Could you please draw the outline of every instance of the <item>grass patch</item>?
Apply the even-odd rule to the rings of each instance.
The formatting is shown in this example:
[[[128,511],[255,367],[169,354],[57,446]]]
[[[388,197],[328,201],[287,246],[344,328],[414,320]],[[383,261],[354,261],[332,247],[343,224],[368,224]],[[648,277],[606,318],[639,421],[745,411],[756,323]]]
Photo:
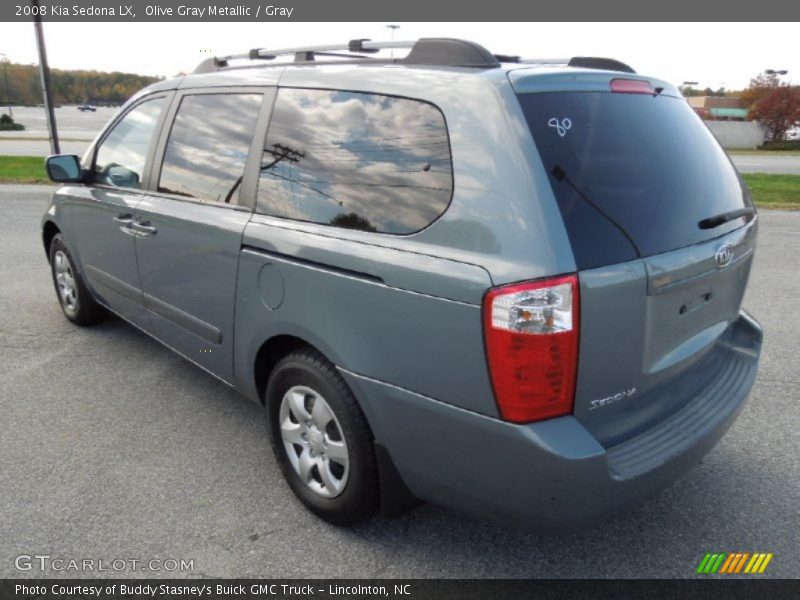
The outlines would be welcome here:
[[[800,150],[769,150],[747,149],[728,149],[727,152],[730,155],[768,156],[795,156],[800,157]]]
[[[774,141],[764,143],[764,144],[758,147],[759,150],[776,151],[785,150],[800,151],[800,139],[796,139],[792,140]]]
[[[0,182],[5,183],[49,183],[49,179],[46,174],[44,166],[44,159],[40,157],[0,156]]]
[[[754,201],[757,207],[800,210],[800,175],[781,174],[746,173],[741,175],[750,189]]]

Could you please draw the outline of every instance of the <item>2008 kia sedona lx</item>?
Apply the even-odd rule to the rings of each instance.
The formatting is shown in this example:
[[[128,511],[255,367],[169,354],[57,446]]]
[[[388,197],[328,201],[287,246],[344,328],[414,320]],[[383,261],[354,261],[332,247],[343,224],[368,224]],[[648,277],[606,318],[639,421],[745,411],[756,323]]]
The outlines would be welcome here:
[[[63,313],[78,325],[94,324],[110,310],[265,407],[275,454],[294,493],[314,512],[333,523],[352,524],[376,512],[395,514],[421,500],[551,530],[589,523],[670,483],[709,450],[737,417],[756,376],[762,329],[740,307],[753,257],[758,219],[747,190],[727,156],[675,88],[611,59],[585,58],[540,62],[492,54],[476,44],[451,39],[422,39],[403,58],[379,59],[368,55],[391,44],[357,40],[341,46],[252,51],[240,56],[208,59],[191,76],[155,83],[130,100],[82,157],[53,155],[46,163],[51,178],[61,183],[43,218],[43,239]]]

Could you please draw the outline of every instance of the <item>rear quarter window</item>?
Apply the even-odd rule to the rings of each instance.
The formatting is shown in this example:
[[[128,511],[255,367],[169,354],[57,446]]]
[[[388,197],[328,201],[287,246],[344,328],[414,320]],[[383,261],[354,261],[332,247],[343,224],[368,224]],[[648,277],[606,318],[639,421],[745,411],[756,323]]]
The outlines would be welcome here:
[[[425,228],[445,211],[451,199],[453,186],[450,147],[445,120],[439,109],[429,103],[405,98],[341,91],[284,88],[279,91],[264,148],[258,188],[257,211],[263,214],[364,231],[398,234],[409,234]]]

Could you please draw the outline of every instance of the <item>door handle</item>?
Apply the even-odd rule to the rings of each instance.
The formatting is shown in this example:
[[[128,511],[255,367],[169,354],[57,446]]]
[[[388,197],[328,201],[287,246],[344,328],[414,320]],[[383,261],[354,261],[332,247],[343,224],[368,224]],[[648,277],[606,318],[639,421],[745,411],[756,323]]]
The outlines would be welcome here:
[[[114,221],[120,224],[119,226],[119,230],[128,235],[136,236],[136,234],[131,228],[133,217],[132,213],[122,213],[115,217],[114,216]]]
[[[147,236],[156,234],[157,229],[151,225],[149,221],[145,221],[141,222],[134,221],[130,224],[130,228],[143,235],[143,236]]]

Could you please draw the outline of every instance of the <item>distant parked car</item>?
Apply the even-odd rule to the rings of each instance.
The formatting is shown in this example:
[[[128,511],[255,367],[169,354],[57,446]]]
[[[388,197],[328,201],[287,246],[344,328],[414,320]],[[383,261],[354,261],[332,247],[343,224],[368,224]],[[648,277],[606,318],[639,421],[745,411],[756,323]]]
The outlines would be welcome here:
[[[800,140],[800,128],[794,128],[796,129],[790,130],[787,134],[786,139],[789,140]]]
[[[76,107],[82,112],[96,112],[96,106],[89,104],[83,104]]]

